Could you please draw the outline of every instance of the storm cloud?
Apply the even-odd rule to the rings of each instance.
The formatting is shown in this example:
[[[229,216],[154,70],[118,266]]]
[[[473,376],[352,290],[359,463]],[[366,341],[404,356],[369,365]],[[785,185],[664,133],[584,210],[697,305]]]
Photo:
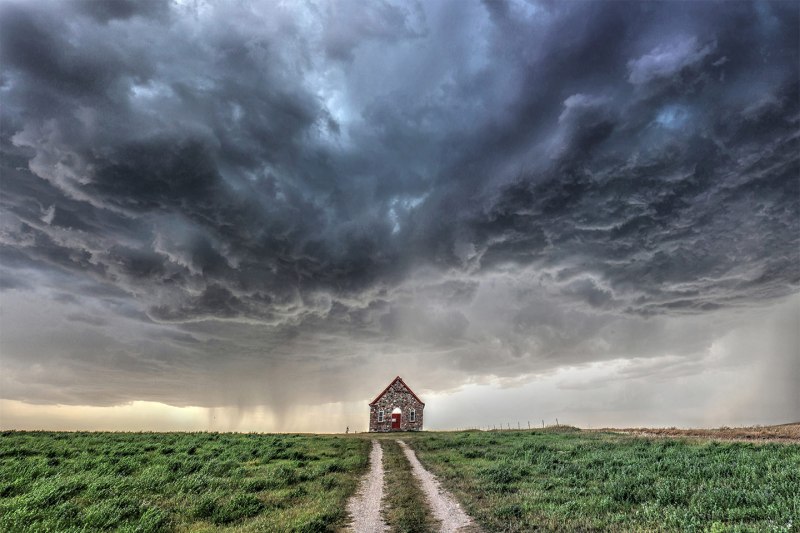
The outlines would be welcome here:
[[[710,347],[769,308],[800,321],[796,298],[800,280],[800,9],[795,2],[368,2],[17,2],[0,2],[0,148],[3,157],[0,214],[3,398],[34,403],[112,405],[138,400],[202,406],[318,404],[362,399],[398,373],[432,393],[495,379],[510,380],[609,360],[679,361],[690,375],[708,368]],[[797,379],[800,346],[764,341],[780,353],[754,354]],[[786,416],[800,412],[800,397],[784,391]]]

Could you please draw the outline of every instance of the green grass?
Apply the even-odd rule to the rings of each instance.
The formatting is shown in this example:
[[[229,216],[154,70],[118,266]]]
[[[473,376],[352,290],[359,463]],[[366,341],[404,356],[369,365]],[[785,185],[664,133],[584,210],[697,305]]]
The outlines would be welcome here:
[[[385,473],[385,499],[384,514],[385,520],[393,532],[402,533],[422,533],[439,531],[439,523],[433,516],[425,496],[413,474],[411,465],[397,442],[393,440],[383,440],[382,444]]]
[[[466,510],[488,531],[576,530],[771,531],[800,531],[800,445],[648,439],[611,434],[543,430],[536,431],[475,432],[420,434],[406,440],[415,448],[420,459],[465,506]]]
[[[391,435],[324,436],[193,433],[92,433],[0,432],[0,531],[143,531],[337,531],[346,524],[346,502],[367,467],[371,437],[383,442],[387,482],[387,517],[397,531],[422,531],[435,525],[419,513],[421,495]],[[523,431],[402,434],[402,438],[416,449],[419,459],[433,472],[487,531],[578,530],[615,531],[800,531],[800,445],[639,438],[616,434],[540,430]]]
[[[114,530],[134,532],[197,531],[231,528],[240,531],[334,531],[344,525],[346,501],[367,466],[369,442],[365,439],[323,436],[190,433],[85,433],[5,432],[0,435],[0,531],[89,531]]]

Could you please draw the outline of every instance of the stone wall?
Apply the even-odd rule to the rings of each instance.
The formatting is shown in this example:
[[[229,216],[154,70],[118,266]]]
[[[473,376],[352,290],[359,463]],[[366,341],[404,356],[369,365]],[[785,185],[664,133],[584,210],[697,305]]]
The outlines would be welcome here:
[[[392,431],[392,421],[391,412],[398,406],[401,410],[401,429],[393,431],[415,431],[422,430],[423,424],[423,413],[424,405],[411,394],[402,381],[396,380],[381,398],[374,404],[370,406],[370,415],[369,432],[387,432]],[[378,414],[380,410],[384,410],[384,422],[378,422]],[[416,417],[414,422],[410,421],[411,408],[415,410]]]

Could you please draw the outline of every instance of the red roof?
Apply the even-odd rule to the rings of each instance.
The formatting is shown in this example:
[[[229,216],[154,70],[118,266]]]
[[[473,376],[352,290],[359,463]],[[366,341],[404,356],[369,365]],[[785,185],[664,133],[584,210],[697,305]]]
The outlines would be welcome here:
[[[425,404],[411,389],[403,380],[400,376],[397,376],[373,401],[369,403],[370,406],[375,404],[392,386],[395,382],[399,381],[408,391],[412,396],[424,406]]]

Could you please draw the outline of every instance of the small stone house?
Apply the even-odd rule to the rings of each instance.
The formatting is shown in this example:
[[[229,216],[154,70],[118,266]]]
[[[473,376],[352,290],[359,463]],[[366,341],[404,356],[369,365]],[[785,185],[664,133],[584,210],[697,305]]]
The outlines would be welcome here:
[[[369,432],[407,431],[418,431],[423,429],[423,411],[425,404],[419,398],[405,383],[401,377],[397,376],[369,405],[370,409],[370,415]]]

